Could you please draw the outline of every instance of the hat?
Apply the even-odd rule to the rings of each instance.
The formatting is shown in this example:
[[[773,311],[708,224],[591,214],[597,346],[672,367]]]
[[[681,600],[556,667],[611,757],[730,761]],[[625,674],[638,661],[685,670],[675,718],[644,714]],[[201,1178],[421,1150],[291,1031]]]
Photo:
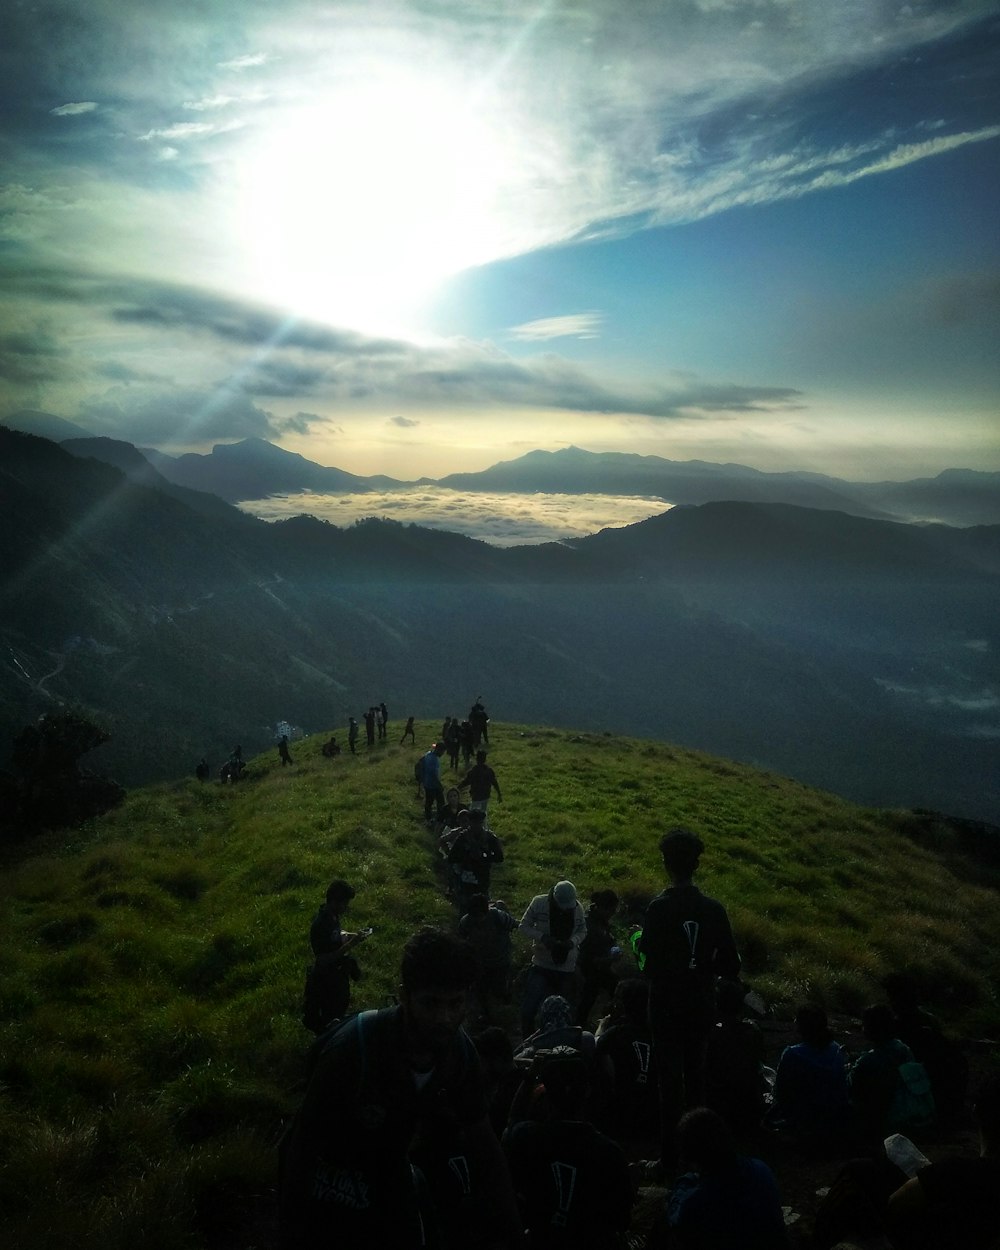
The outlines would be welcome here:
[[[555,902],[559,908],[565,910],[572,909],[578,901],[575,886],[571,882],[563,880],[557,883],[553,888],[552,895]]]

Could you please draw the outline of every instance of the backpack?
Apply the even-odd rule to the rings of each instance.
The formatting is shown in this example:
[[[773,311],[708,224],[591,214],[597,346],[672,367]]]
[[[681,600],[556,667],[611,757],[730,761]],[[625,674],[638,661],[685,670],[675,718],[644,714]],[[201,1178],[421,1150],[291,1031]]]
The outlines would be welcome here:
[[[932,1124],[935,1118],[935,1105],[929,1077],[923,1064],[914,1060],[901,1062],[897,1067],[898,1079],[887,1116],[887,1123],[889,1132],[926,1127]]]

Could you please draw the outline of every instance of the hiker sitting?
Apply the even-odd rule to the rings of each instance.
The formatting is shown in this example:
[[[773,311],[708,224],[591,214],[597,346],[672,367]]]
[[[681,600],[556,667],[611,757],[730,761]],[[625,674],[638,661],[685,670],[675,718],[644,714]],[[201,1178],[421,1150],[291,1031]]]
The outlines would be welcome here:
[[[851,1113],[848,1083],[848,1056],[844,1048],[834,1040],[823,1008],[815,1004],[803,1004],[796,1013],[795,1024],[801,1041],[783,1049],[776,1070],[772,1107],[768,1115],[768,1124],[781,1131],[787,1131],[803,1149],[811,1151],[835,1151],[843,1145],[850,1135]]]
[[[659,1225],[653,1230],[646,1245],[651,1250],[787,1250],[788,1244],[780,1197],[772,1171],[761,1160],[738,1155],[729,1127],[717,1113],[703,1106],[685,1113],[677,1127],[677,1153],[685,1170],[668,1195]]]
[[[755,1022],[745,1017],[744,1007],[745,987],[737,981],[722,979],[719,984],[716,997],[717,1022],[709,1032],[706,1061],[706,1103],[736,1129],[753,1128],[759,1125],[765,1111],[764,1042],[763,1034]]]
[[[880,1143],[887,1134],[913,1128],[916,1119],[922,1116],[925,1120],[933,1116],[933,1099],[921,1113],[909,1105],[910,1090],[905,1077],[916,1068],[923,1072],[922,1066],[917,1064],[909,1047],[895,1036],[895,1019],[890,1008],[883,1003],[866,1008],[862,1017],[863,1032],[872,1045],[854,1063],[849,1073],[850,1096],[861,1131],[869,1145]]]

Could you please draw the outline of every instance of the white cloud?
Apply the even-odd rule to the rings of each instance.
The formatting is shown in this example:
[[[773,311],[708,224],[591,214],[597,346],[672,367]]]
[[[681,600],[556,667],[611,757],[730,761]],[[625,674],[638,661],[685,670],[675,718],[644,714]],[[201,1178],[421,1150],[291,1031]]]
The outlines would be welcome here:
[[[91,101],[84,101],[64,104],[50,110],[51,115],[56,116],[72,116],[84,114],[95,111],[98,107],[98,103]]]
[[[596,312],[587,312],[539,319],[508,329],[510,337],[520,341],[541,341],[564,337],[591,339],[598,337],[603,323],[603,314]]]
[[[453,491],[434,487],[423,487],[406,490],[360,494],[323,495],[307,492],[240,503],[241,510],[271,522],[306,513],[344,527],[363,517],[377,516],[437,529],[451,530],[500,546],[559,541],[593,534],[604,528],[628,525],[667,511],[669,507],[663,500],[628,496],[494,493]]]

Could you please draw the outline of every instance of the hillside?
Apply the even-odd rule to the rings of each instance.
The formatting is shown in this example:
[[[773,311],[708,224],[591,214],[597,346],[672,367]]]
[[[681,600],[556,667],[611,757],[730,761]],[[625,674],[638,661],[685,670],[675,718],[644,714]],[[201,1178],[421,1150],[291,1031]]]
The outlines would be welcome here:
[[[479,690],[511,719],[669,739],[787,773],[869,804],[925,807],[1000,824],[1000,790],[995,783],[1000,632],[1000,528],[916,527],[785,505],[722,502],[681,509],[574,542],[502,550],[455,534],[373,519],[345,529],[302,517],[268,526],[211,497],[161,485],[154,471],[140,474],[126,444],[110,448],[123,467],[74,456],[46,441],[0,430],[0,738],[8,743],[20,727],[54,705],[80,703],[113,733],[97,762],[128,785],[188,772],[203,754],[218,765],[238,739],[250,751],[267,747],[280,720],[308,729],[338,723],[384,697],[394,715],[439,713],[443,676],[465,706]]]
[[[414,795],[412,761],[439,728],[426,720],[417,725],[417,747],[399,747],[391,729],[387,747],[330,761],[319,754],[326,733],[293,745],[294,767],[280,769],[276,751],[251,762],[250,779],[234,788],[183,780],[132,792],[124,807],[65,840],[53,835],[4,871],[0,947],[4,990],[0,1024],[0,1239],[23,1250],[58,1244],[105,1250],[267,1246],[278,1134],[297,1097],[307,1036],[298,1021],[309,922],[332,875],[345,876],[358,887],[351,923],[376,929],[359,955],[366,977],[355,989],[356,1006],[380,1005],[393,990],[401,944],[418,923],[454,921],[439,878],[439,860]],[[996,842],[929,817],[861,809],[786,779],[661,743],[494,722],[490,758],[503,784],[504,803],[491,805],[491,822],[506,847],[492,887],[517,915],[536,891],[567,875],[584,895],[611,885],[634,914],[662,884],[655,842],[665,826],[682,822],[700,831],[708,844],[700,883],[729,907],[747,979],[779,1017],[807,994],[848,1019],[877,994],[879,977],[904,966],[918,977],[930,1005],[963,1037],[997,1036],[1000,1023]]]

